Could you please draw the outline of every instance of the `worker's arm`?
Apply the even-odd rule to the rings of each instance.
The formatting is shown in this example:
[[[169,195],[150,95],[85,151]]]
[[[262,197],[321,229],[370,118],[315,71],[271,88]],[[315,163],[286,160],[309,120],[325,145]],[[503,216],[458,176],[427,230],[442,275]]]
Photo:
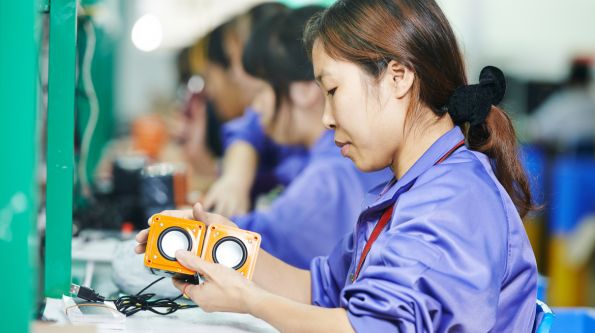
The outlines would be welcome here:
[[[261,249],[258,256],[253,278],[254,282],[267,291],[293,300],[302,303],[311,304],[311,277],[309,271],[300,269],[289,265],[278,259]]]
[[[283,296],[302,303],[311,304],[310,271],[299,269],[285,263],[261,249],[258,255],[253,278],[254,282],[266,291]],[[196,204],[192,210],[176,210],[164,211],[159,214],[162,214],[181,218],[201,221],[208,225],[213,224],[220,224],[236,226],[233,222],[220,215],[205,212],[200,204]],[[135,249],[136,253],[144,253],[148,236],[148,228],[138,233],[136,237],[138,244]]]
[[[186,267],[199,273],[205,278],[206,282],[199,285],[188,284],[174,280],[175,286],[206,311],[219,311],[249,313],[266,321],[283,332],[353,332],[346,310],[339,308],[324,308],[311,305],[310,271],[298,269],[286,264],[261,249],[258,257],[253,280],[249,281],[236,271],[222,265],[207,262],[187,251],[178,251],[175,258]],[[235,225],[222,215],[206,213],[200,204],[196,204],[192,210],[180,211],[166,211],[161,213],[182,218],[200,220],[207,224],[218,224]],[[148,230],[144,229],[135,237],[139,243],[136,248],[137,254],[145,251]]]
[[[344,308],[325,308],[311,305],[282,296],[302,297],[311,290],[300,278],[290,279],[291,275],[285,264],[276,262],[267,254],[262,257],[258,264],[258,277],[255,276],[255,282],[263,283],[268,281],[276,285],[281,294],[275,294],[258,286],[254,283],[246,279],[235,270],[221,265],[207,262],[187,251],[178,251],[175,256],[182,265],[199,273],[205,278],[205,283],[198,285],[189,284],[174,280],[174,285],[203,309],[208,312],[216,311],[248,313],[264,320],[283,332],[354,332]],[[273,269],[280,269],[275,278],[262,280],[265,273],[273,273]],[[278,281],[279,277],[290,280]]]
[[[206,209],[222,215],[229,216],[244,214],[250,209],[250,191],[255,180],[258,163],[258,153],[252,145],[243,141],[235,141],[226,151],[224,157],[222,175],[210,188],[205,198],[204,203]]]
[[[254,297],[248,312],[256,317],[261,318],[282,332],[354,332],[347,315],[347,311],[342,308],[326,308],[310,305],[298,303],[289,299],[269,293],[263,292]]]

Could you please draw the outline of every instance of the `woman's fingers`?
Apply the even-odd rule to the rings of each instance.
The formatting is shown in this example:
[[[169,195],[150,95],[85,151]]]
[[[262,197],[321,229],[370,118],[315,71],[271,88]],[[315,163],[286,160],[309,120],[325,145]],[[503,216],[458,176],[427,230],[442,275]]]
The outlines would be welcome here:
[[[213,207],[216,202],[216,200],[213,193],[209,192],[205,197],[203,201],[203,205],[205,209],[210,210],[212,210]]]
[[[146,244],[137,244],[134,249],[135,253],[140,254],[144,253],[146,250]]]
[[[193,293],[194,288],[198,287],[197,286],[192,284],[187,283],[183,281],[178,280],[174,278],[173,281],[174,286],[186,297],[190,298]]]
[[[137,243],[142,244],[146,243],[147,242],[148,234],[148,229],[142,229],[135,237]]]
[[[177,261],[185,267],[193,271],[194,271],[208,279],[212,276],[210,273],[212,268],[211,265],[216,265],[205,261],[188,251],[178,250],[175,254]]]
[[[146,248],[146,244],[148,236],[148,229],[142,229],[135,237],[135,239],[139,244],[136,245],[134,250],[136,254],[141,254],[145,252]]]
[[[253,294],[249,290],[256,291],[255,286],[247,280],[240,274],[232,269],[215,263],[207,262],[187,251],[176,251],[176,259],[184,266],[201,274],[204,278],[205,282],[199,285],[189,284],[185,282],[174,279],[173,284],[178,290],[197,304],[206,312],[219,311],[247,313],[250,307],[247,301],[254,299]]]
[[[193,219],[192,212],[191,210],[165,210],[157,214],[175,217],[185,219]],[[147,221],[147,225],[151,226],[153,220],[153,216],[151,216]]]
[[[201,221],[207,225],[219,224],[237,227],[235,224],[225,217],[221,215],[207,212],[204,208],[202,204],[196,203],[193,207],[193,214],[195,220]]]
[[[227,225],[230,226],[237,227],[237,225],[227,218],[221,215],[210,213],[206,213],[208,221],[209,221],[208,225],[215,224]]]
[[[166,210],[159,213],[163,215],[186,219],[193,220],[199,220],[203,221],[208,224],[208,217],[200,204],[196,204],[194,210]],[[144,253],[146,249],[146,244],[148,239],[149,229],[144,229],[137,233],[135,237],[136,242],[138,243],[135,248],[134,251],[138,254]],[[152,218],[150,218],[147,224],[151,225],[152,221]]]
[[[189,209],[185,210],[165,210],[158,214],[174,217],[185,219],[188,219],[192,220],[193,218],[193,211]]]
[[[207,224],[208,226],[208,217],[206,212],[202,204],[197,202],[193,207],[192,212],[193,218],[196,220],[201,221]]]

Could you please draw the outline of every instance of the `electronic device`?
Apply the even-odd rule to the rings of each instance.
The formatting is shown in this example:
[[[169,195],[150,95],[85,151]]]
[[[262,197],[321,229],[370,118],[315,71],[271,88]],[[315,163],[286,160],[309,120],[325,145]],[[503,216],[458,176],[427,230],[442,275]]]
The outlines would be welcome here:
[[[221,264],[240,272],[247,279],[251,280],[260,246],[261,239],[259,234],[234,227],[217,224],[207,226],[203,222],[156,214],[151,217],[151,221],[144,260],[145,265],[150,268],[153,273],[163,275],[169,275],[188,282],[197,283],[196,273],[181,265],[175,258],[175,251],[180,250],[187,250],[206,261]]]

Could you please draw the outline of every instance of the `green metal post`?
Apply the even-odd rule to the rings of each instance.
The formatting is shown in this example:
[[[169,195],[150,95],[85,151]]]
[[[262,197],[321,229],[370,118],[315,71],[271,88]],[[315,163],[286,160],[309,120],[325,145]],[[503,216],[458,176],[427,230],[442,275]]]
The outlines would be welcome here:
[[[37,25],[36,14],[37,7],[35,1],[0,1],[0,44],[2,48],[0,55],[0,123],[2,127],[0,134],[0,140],[5,161],[0,165],[0,252],[3,267],[0,276],[0,293],[5,301],[0,302],[0,332],[28,332],[33,312],[37,278],[37,243],[35,224],[37,205],[35,188],[37,156],[37,97],[36,93],[37,71],[37,54],[35,29]]]
[[[45,283],[45,295],[49,297],[59,297],[69,291],[71,276],[71,252],[74,150],[75,63],[76,41],[76,0],[52,0],[50,4],[49,51],[48,106],[47,129],[47,147],[46,232]]]

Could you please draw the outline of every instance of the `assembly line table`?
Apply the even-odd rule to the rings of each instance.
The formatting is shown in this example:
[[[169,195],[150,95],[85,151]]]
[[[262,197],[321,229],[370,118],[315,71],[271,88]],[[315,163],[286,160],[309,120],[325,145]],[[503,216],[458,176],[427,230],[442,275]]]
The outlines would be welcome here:
[[[140,312],[126,319],[124,330],[116,330],[97,327],[97,333],[185,333],[197,333],[201,332],[224,333],[236,333],[255,332],[272,333],[278,331],[264,321],[247,314],[223,313],[207,313],[198,308],[181,310],[173,314],[165,316],[158,315],[150,312]],[[64,313],[62,300],[58,299],[48,299],[45,311],[45,317],[56,321],[56,325],[67,324],[67,319]]]

